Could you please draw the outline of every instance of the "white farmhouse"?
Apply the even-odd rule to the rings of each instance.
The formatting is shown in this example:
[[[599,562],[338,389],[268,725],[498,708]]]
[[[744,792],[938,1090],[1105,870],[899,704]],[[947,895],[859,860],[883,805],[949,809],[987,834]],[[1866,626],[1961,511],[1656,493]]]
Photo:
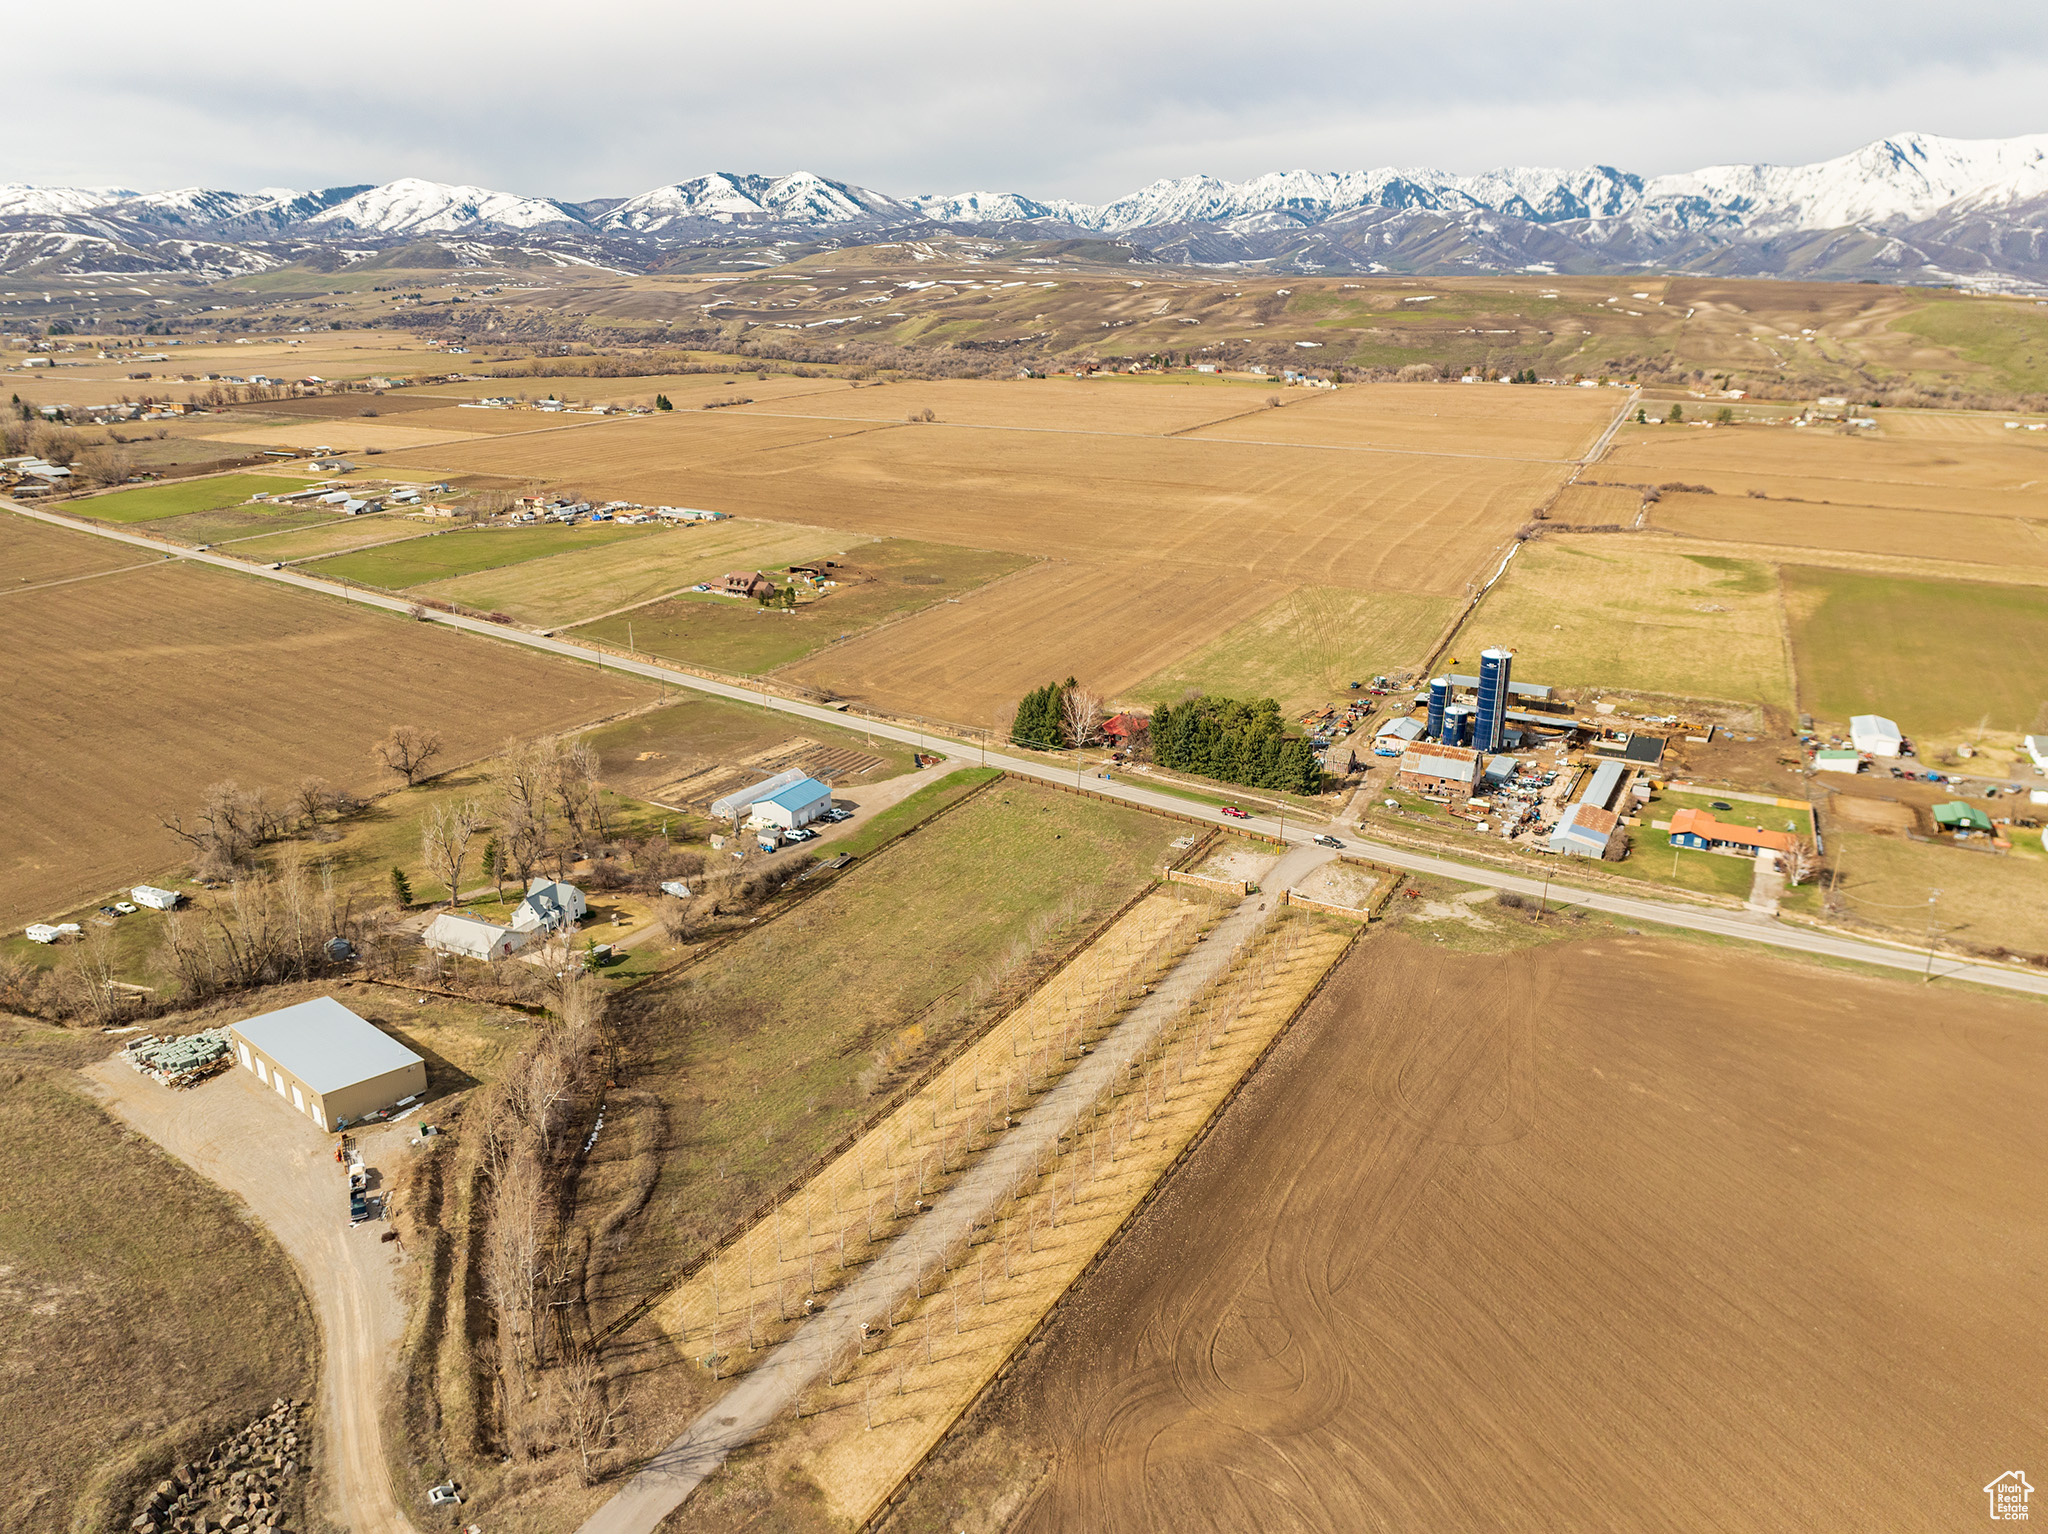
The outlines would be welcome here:
[[[545,933],[572,926],[588,915],[588,904],[582,892],[573,885],[536,876],[531,881],[526,895],[512,917],[512,928],[529,933]]]

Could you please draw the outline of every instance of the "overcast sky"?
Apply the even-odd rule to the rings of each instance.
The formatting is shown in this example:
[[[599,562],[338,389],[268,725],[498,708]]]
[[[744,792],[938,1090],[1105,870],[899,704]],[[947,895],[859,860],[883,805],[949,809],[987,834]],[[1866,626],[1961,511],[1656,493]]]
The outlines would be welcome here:
[[[1103,201],[1157,178],[1204,172],[1236,180],[1270,170],[1426,166],[1465,173],[1504,164],[1610,165],[1647,174],[1741,161],[1810,162],[1904,129],[1971,138],[2048,132],[2048,6],[2032,3],[1724,4],[1716,7],[1508,0],[1292,0],[1280,5],[1147,0],[706,4],[690,1],[368,0],[311,8],[228,0],[116,0],[80,8],[19,0],[7,8],[9,118],[0,181],[135,187],[314,187],[416,176],[570,199],[629,194],[717,169],[780,172],[801,168],[897,194],[1001,189]]]

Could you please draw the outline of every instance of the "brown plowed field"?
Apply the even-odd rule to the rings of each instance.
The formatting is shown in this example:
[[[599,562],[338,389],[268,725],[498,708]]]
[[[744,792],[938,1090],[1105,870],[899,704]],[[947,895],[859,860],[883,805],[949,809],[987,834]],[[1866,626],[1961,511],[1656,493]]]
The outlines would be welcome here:
[[[901,422],[913,413],[931,408],[940,424],[1006,429],[1155,436],[1186,430],[1249,412],[1265,413],[1264,400],[1275,392],[1274,386],[1237,383],[1064,378],[996,382],[980,380],[914,381],[812,394],[807,397],[757,402],[742,413],[811,415],[851,420]]]
[[[1557,486],[1565,471],[1552,463],[1315,450],[1194,439],[979,430],[945,426],[776,419],[721,411],[456,443],[386,459],[386,465],[574,482],[590,494],[702,506],[741,515],[1105,564],[1158,561],[1362,588],[1462,594],[1483,563]]]
[[[1206,438],[1548,460],[1574,459],[1587,452],[1619,410],[1625,395],[1618,391],[1477,386],[1453,388],[1424,384],[1376,384],[1326,392],[1284,391],[1284,410],[1243,416],[1199,432]]]
[[[1722,495],[1742,496],[1752,489],[1777,497],[1984,514],[2048,516],[2048,434],[2003,433],[1997,441],[1957,441],[1841,435],[1826,428],[1741,428],[1704,431],[1681,427],[1625,430],[1601,468],[1600,478],[1657,484],[1675,481],[1707,484]]]
[[[145,562],[153,557],[147,550],[121,545],[85,533],[73,532],[15,515],[0,512],[0,597],[5,597],[14,588],[63,579]]]
[[[441,732],[450,763],[476,758],[508,738],[571,727],[651,698],[653,685],[227,572],[180,563],[159,565],[8,597],[0,605],[12,641],[0,649],[0,690],[7,724],[0,732],[0,922],[47,918],[85,897],[162,872],[185,855],[157,816],[192,812],[204,787],[224,778],[272,790],[274,800],[308,773],[361,792],[389,786],[368,751],[394,724],[417,723]]]
[[[1033,689],[1072,675],[1112,698],[1189,653],[1214,635],[1266,609],[1286,588],[1274,583],[1203,570],[1175,570],[1164,566],[1092,567],[1061,563],[1040,564],[956,603],[942,602],[913,617],[821,652],[782,673],[793,681],[857,701],[913,714],[928,713],[979,728]]]
[[[1984,1517],[1983,1483],[2041,1452],[2041,1380],[2048,1375],[2048,1226],[2039,1197],[2048,1037],[2039,1005],[1808,968],[1706,946],[1619,936],[1470,958],[1394,936],[1362,945],[1133,1234],[1073,1296],[1041,1348],[995,1399],[1004,1474],[1053,1456],[1051,1474],[1014,1529],[1055,1530],[1947,1530]]]
[[[2048,567],[2048,516],[2038,519],[2004,515],[1971,515],[1890,507],[1777,501],[1738,496],[1667,493],[1651,510],[1650,525],[1713,539],[1912,557],[1936,554],[1946,559],[1998,565]]]

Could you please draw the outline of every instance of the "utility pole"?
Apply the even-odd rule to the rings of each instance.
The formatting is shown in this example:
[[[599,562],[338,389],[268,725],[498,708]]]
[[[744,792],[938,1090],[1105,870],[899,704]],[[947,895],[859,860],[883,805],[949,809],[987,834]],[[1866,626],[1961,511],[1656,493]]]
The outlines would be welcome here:
[[[1935,912],[1936,902],[1941,892],[1939,889],[1930,889],[1928,897],[1928,956],[1926,969],[1923,975],[1923,983],[1930,982],[1935,950]]]

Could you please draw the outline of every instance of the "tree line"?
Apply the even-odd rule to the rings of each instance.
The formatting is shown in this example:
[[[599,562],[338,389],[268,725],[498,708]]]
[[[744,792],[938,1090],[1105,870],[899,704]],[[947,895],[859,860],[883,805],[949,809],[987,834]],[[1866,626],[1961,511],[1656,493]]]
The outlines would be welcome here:
[[[1160,708],[1151,721],[1150,735],[1153,758],[1164,767],[1246,786],[1306,794],[1321,792],[1323,771],[1307,738],[1288,735],[1277,701],[1269,698],[1252,701],[1203,696]]]

